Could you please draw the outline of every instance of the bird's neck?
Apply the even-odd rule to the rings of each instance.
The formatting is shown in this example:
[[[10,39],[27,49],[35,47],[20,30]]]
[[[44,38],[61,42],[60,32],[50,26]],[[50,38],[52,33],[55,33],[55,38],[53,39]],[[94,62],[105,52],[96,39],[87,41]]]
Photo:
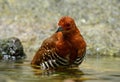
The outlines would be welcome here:
[[[78,28],[73,28],[75,29],[72,29],[69,31],[63,34],[64,38],[65,39],[69,39],[75,36],[75,35],[79,35],[80,34],[80,30],[79,32]]]

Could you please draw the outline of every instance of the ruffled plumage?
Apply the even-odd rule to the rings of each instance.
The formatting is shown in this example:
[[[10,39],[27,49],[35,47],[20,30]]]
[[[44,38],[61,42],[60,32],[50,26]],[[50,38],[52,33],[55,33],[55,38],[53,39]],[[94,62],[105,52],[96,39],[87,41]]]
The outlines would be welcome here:
[[[66,16],[64,17],[63,17],[59,20],[58,25],[59,27],[57,31],[50,37],[44,40],[41,46],[37,52],[36,53],[31,63],[33,65],[40,65],[42,69],[49,69],[53,68],[66,67],[74,65],[78,66],[83,60],[85,55],[86,49],[86,41],[85,43],[84,39],[80,33],[80,32],[77,27],[74,21],[71,17]]]

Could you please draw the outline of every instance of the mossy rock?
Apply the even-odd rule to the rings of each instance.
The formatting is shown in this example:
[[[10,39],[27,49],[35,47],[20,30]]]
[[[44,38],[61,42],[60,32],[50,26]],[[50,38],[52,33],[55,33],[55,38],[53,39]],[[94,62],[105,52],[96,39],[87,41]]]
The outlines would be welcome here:
[[[1,40],[0,41],[0,59],[3,60],[14,60],[25,59],[26,58],[26,54],[24,53],[23,46],[18,38],[12,37],[7,39]]]

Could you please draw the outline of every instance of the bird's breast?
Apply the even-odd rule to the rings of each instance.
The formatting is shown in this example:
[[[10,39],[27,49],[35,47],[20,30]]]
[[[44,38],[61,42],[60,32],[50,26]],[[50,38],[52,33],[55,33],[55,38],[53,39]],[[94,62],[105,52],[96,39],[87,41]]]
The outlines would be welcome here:
[[[56,44],[57,48],[56,49],[60,56],[66,58],[69,53],[70,53],[71,49],[71,45],[66,41],[58,41]]]

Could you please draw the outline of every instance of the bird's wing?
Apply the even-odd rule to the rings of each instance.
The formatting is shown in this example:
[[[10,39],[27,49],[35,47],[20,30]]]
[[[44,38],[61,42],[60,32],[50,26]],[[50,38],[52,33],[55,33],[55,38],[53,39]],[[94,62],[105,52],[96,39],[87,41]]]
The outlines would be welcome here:
[[[78,53],[76,60],[75,59],[74,64],[78,65],[82,63],[83,60],[86,53],[86,43],[83,41],[85,40],[81,41],[80,45],[81,44],[82,45],[78,48],[78,52],[77,55]]]
[[[55,43],[57,39],[56,39],[53,35],[51,39],[51,37],[45,40],[42,44],[40,48],[35,55],[31,63],[31,64],[40,65],[42,69],[53,68],[60,66],[64,66],[68,65],[68,63],[67,59],[60,57],[58,53],[56,51],[55,47],[56,47]]]
[[[81,64],[84,58],[86,51],[86,44],[82,36],[80,36],[80,39],[79,37],[77,43],[76,41],[77,45],[77,53],[75,54],[77,54],[76,58],[74,62],[74,64],[78,65]]]
[[[73,64],[77,65],[81,64],[85,56],[86,50],[87,49],[82,49],[78,51],[78,55],[76,59]]]

